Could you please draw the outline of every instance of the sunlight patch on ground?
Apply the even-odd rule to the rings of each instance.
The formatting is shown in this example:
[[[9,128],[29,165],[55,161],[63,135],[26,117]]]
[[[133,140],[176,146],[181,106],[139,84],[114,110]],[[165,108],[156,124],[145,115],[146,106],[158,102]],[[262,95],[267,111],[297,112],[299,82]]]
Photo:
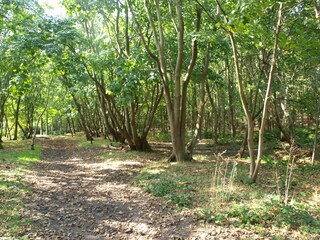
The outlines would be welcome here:
[[[73,158],[68,159],[68,161],[73,162],[79,162],[83,160],[82,158],[75,157]]]
[[[142,163],[135,161],[131,161],[127,162],[127,161],[125,162],[111,162],[93,163],[87,163],[77,164],[80,166],[89,169],[94,168],[104,170],[108,169],[115,170],[126,168],[126,166],[131,166],[142,165]]]
[[[155,174],[160,173],[165,171],[165,169],[161,169],[160,168],[156,169],[149,169],[145,171],[151,174]]]
[[[318,204],[316,205],[320,205],[320,187],[317,187],[314,192],[311,199],[316,203]]]
[[[48,189],[53,188],[61,188],[61,183],[56,183],[54,182],[55,178],[51,177],[45,177],[45,176],[40,179],[41,180],[33,181],[31,180],[33,184],[36,184],[42,188]]]
[[[101,195],[91,196],[87,198],[87,201],[91,201],[91,202],[104,200],[104,197],[107,199],[111,199],[110,198],[109,196],[102,196],[108,193],[109,191],[111,192],[115,192],[119,191],[119,192],[123,191],[128,188],[128,185],[126,184],[116,184],[108,182],[104,184],[99,184],[94,187],[92,187],[91,191],[97,193],[102,193]],[[121,197],[120,195],[119,197]]]
[[[139,219],[136,219],[139,221],[134,222],[130,222],[129,225],[125,222],[118,221],[114,219],[111,219],[103,221],[105,225],[114,228],[119,228],[123,229],[129,233],[132,234],[140,235],[145,235],[147,234],[153,236],[161,233],[156,228],[149,224],[142,222],[142,221],[146,221],[143,219],[142,218],[140,223]]]
[[[148,224],[141,222],[133,222],[129,224],[130,228],[135,232],[142,235],[146,234],[155,235],[157,233],[159,233],[159,230],[158,230],[152,226]]]
[[[193,157],[195,160],[200,162],[209,161],[215,160],[213,156],[210,156],[210,157],[206,155],[195,154]]]
[[[106,175],[104,174],[94,174],[94,176],[90,177],[83,177],[81,178],[81,182],[90,182],[98,180],[96,179],[101,179]]]
[[[116,184],[116,185],[113,183],[107,182],[109,183],[104,184],[100,184],[96,186],[96,189],[111,189],[109,188],[114,189],[123,189],[128,187],[128,185],[126,184]]]

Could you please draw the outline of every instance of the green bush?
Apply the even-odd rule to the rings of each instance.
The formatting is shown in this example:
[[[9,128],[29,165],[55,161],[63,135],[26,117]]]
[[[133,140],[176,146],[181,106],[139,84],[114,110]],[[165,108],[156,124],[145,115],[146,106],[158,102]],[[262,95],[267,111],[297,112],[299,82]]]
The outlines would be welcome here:
[[[314,227],[320,227],[320,225],[319,221],[315,220],[307,211],[291,205],[287,205],[289,206],[279,206],[278,211],[279,209],[279,213],[276,217],[275,215],[275,220],[279,223],[281,227],[286,227],[292,229],[297,229],[303,226]]]
[[[305,128],[296,128],[295,131],[296,139],[297,143],[298,143],[305,146],[312,146],[314,140],[313,137],[313,131],[312,133],[311,129]]]
[[[176,183],[174,181],[161,177],[162,178],[152,180],[150,184],[146,185],[146,190],[152,194],[152,195],[161,197],[165,196],[174,191],[178,187]]]
[[[170,196],[170,200],[176,204],[180,207],[190,207],[192,206],[192,202],[191,195],[189,194],[173,194]]]
[[[171,136],[170,132],[164,132],[166,133],[160,132],[156,133],[155,135],[151,136],[151,139],[155,141],[159,141],[170,142],[171,140]]]
[[[212,139],[213,138],[213,134],[211,130],[206,130],[208,129],[204,130],[201,132],[201,138],[206,139]]]
[[[177,205],[179,207],[192,207],[192,195],[191,193],[193,189],[190,185],[190,179],[186,178],[182,175],[172,175],[169,173],[164,172],[156,173],[152,173],[153,170],[157,169],[157,167],[152,167],[143,171],[136,177],[135,182],[143,188],[154,196],[158,197],[162,197]],[[177,170],[179,173],[179,166],[176,166]]]

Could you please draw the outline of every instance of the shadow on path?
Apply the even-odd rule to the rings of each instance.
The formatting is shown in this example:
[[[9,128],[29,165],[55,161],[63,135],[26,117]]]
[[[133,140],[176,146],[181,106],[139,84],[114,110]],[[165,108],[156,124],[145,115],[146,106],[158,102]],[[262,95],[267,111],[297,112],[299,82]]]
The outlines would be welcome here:
[[[188,239],[199,239],[195,237],[191,237],[195,223],[192,217],[177,213],[164,206],[157,200],[131,184],[134,177],[146,163],[145,161],[133,160],[128,159],[122,162],[102,160],[96,157],[100,150],[90,150],[78,149],[73,142],[61,139],[43,140],[43,160],[35,166],[36,176],[30,176],[28,180],[32,186],[31,192],[26,204],[27,210],[26,214],[34,220],[36,232],[30,235],[30,239]]]

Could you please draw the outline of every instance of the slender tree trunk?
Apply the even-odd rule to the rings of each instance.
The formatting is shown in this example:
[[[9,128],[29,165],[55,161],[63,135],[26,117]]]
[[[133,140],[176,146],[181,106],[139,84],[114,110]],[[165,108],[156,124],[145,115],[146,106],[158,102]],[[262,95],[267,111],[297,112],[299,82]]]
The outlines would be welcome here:
[[[320,17],[320,1],[318,0],[314,0],[314,5],[315,15],[316,19],[319,19]]]
[[[46,110],[48,105],[50,94],[51,82],[52,84],[53,79],[53,77],[50,81],[48,86],[46,100],[45,105],[43,110],[40,114],[38,118],[36,123],[35,128],[32,139],[31,148],[31,150],[35,150],[34,146],[35,144],[35,140],[37,132],[37,128],[39,124],[40,120],[41,122],[42,117]]]
[[[269,107],[269,98],[271,94],[272,82],[273,84],[275,70],[276,68],[277,55],[278,47],[278,41],[281,27],[282,23],[282,15],[283,5],[284,4],[280,3],[279,11],[278,20],[276,27],[275,39],[274,44],[273,51],[273,55],[270,72],[269,71],[269,76],[267,90],[265,95],[264,104],[261,122],[259,133],[259,140],[258,147],[257,162],[252,175],[251,176],[253,182],[256,182],[261,162],[263,150],[263,146],[264,136],[263,138],[267,117],[267,115]]]
[[[1,96],[0,94],[0,149],[3,149],[2,141],[3,143],[2,137],[3,125],[3,121],[5,113],[5,105],[7,98],[7,96]]]
[[[211,113],[215,116],[211,117],[212,120],[212,118],[214,119],[212,128],[213,130],[212,138],[215,144],[218,142],[218,117],[219,119],[217,108],[217,104],[216,104],[214,99],[210,91],[208,81],[206,84],[206,89],[208,96],[209,101],[211,106]]]
[[[40,122],[40,134],[43,135],[43,120],[41,117]]]
[[[21,96],[19,96],[17,101],[15,113],[15,118],[14,133],[13,140],[17,140],[18,136],[18,126],[19,116],[20,104],[21,100]]]
[[[200,82],[200,101],[196,125],[192,139],[190,141],[187,146],[187,150],[189,151],[190,155],[191,159],[192,158],[194,149],[201,134],[202,128],[204,111],[205,103],[205,89],[206,81],[208,73],[210,56],[210,51],[209,53],[210,48],[210,44],[208,42],[206,50],[206,56],[205,61],[204,68]]]
[[[246,151],[248,140],[247,142],[248,136],[248,132],[247,128],[246,128],[244,133],[242,143],[240,148],[239,153],[240,158],[243,158],[244,157],[245,149]]]
[[[11,136],[11,132],[10,134],[12,128],[9,127],[9,123],[8,118],[6,113],[4,117],[5,119],[5,129],[4,127],[5,131],[5,134],[4,134],[8,139],[12,140]]]
[[[236,129],[234,117],[233,97],[233,88],[232,79],[230,76],[229,62],[227,58],[225,62],[226,66],[226,75],[228,83],[228,92],[229,104],[230,118],[231,132],[233,137],[237,136],[236,135]]]
[[[316,164],[315,163],[315,161],[318,155],[318,139],[319,125],[320,109],[320,104],[318,104],[318,108],[316,116],[316,127],[314,131],[313,149],[312,152],[312,159],[311,157],[312,165]]]
[[[295,137],[295,130],[294,123],[287,108],[287,104],[285,99],[285,102],[281,102],[281,106],[282,110],[284,113],[285,118],[288,124],[289,130],[290,135],[289,140],[290,145],[295,144],[296,144]]]
[[[315,86],[316,104],[317,108],[316,115],[315,129],[314,138],[313,148],[312,159],[312,165],[316,164],[315,163],[315,160],[317,156],[318,140],[318,132],[319,126],[320,108],[320,101],[319,96],[317,80],[319,79],[315,79]]]
[[[136,118],[136,107],[137,107],[135,103],[131,103],[130,108],[130,112],[131,120],[129,122],[131,129],[130,134],[131,132],[133,145],[131,146],[130,146],[132,150],[142,150],[142,148],[140,140],[137,129]]]
[[[320,113],[320,105],[318,102],[318,107],[316,115],[316,123],[314,137],[313,151],[312,156],[312,165],[316,164],[315,163],[315,161],[317,154],[318,138],[319,121]]]
[[[219,98],[217,94],[215,92],[215,101],[213,101],[212,109],[214,114],[214,119],[213,134],[213,138],[214,144],[217,144],[218,142],[218,138],[219,132],[218,134],[219,128],[219,120],[221,116],[220,114],[219,105]]]
[[[247,100],[245,96],[243,83],[239,60],[238,56],[237,45],[232,32],[229,32],[229,37],[231,42],[233,53],[235,69],[237,82],[238,84],[238,89],[243,109],[246,117],[247,125],[247,142],[250,159],[250,169],[249,176],[252,176],[253,173],[255,168],[255,161],[254,146],[253,142],[254,128],[253,114],[251,112],[249,108]]]
[[[72,138],[74,134],[74,128],[73,130],[71,122],[70,117],[67,117],[67,126],[69,127],[69,131],[70,131]]]
[[[289,133],[288,133],[283,125],[281,120],[282,120],[279,115],[278,107],[277,105],[277,101],[274,101],[273,107],[274,105],[274,111],[275,121],[279,130],[280,130],[281,135],[280,139],[281,141],[285,141],[289,143],[290,145],[290,138]],[[276,97],[274,94],[275,98],[276,100]]]
[[[87,125],[86,120],[83,114],[81,109],[81,105],[76,98],[74,94],[71,94],[71,95],[73,98],[73,100],[76,106],[79,116],[79,121],[84,132],[87,140],[90,141],[92,141],[92,136],[88,126]]]
[[[46,128],[45,129],[46,135],[49,135],[49,120],[48,111],[46,111],[46,115],[45,119],[46,123]]]

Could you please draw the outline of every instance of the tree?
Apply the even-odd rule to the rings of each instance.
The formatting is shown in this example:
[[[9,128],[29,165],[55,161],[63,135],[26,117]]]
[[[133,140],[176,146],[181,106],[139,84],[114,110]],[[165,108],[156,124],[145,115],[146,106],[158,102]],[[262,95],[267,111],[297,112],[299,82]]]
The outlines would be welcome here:
[[[36,1],[28,1],[30,2],[15,0],[8,1],[1,1],[0,4],[1,11],[0,20],[0,77],[0,85],[0,148],[2,148],[1,142],[2,140],[3,120],[5,115],[5,104],[9,96],[11,90],[16,81],[12,81],[15,77],[23,75],[28,63],[33,61],[34,49],[30,47],[29,43],[33,42],[29,33],[30,29],[34,28],[37,17],[37,14],[41,14],[41,10]],[[22,22],[25,24],[20,24]]]
[[[270,20],[267,25],[266,15],[262,15],[261,20],[257,21],[258,25],[252,24],[249,25],[249,21],[252,20],[252,11],[265,13],[265,10],[269,3],[261,3],[259,2],[251,3],[251,7],[249,11],[248,3],[238,4],[235,3],[227,5],[217,0],[216,3],[220,14],[220,18],[214,17],[203,4],[197,1],[199,5],[203,8],[213,21],[216,22],[216,26],[220,27],[229,37],[232,48],[234,63],[239,95],[245,115],[247,123],[247,140],[250,158],[250,171],[249,175],[252,180],[256,182],[258,171],[260,166],[263,142],[263,135],[265,128],[266,121],[269,101],[276,64],[278,45],[282,15],[282,4],[280,4],[278,22],[276,25],[275,40],[273,48],[273,59],[268,58],[265,60],[271,61],[270,68],[267,70],[265,65],[260,68],[261,73],[259,78],[263,77],[264,71],[268,72],[268,80],[266,84],[267,88],[262,109],[263,112],[259,129],[259,141],[258,154],[257,158],[255,157],[253,140],[254,130],[255,108],[249,107],[250,94],[250,90],[245,89],[244,76],[243,71],[240,66],[241,63],[249,70],[250,62],[247,65],[245,57],[240,58],[239,45],[235,36],[238,36],[239,39],[246,39],[240,43],[245,46],[241,49],[242,54],[248,52],[248,54],[252,54],[251,50],[245,48],[246,44],[252,47],[252,42],[247,40],[253,37],[253,44],[255,44],[256,38],[264,38],[265,33],[270,34]],[[227,11],[237,12],[240,14],[234,17]],[[252,71],[248,71],[248,80],[252,79]],[[254,35],[253,27],[260,30]],[[260,42],[262,46],[268,46],[267,40],[265,43]],[[254,45],[256,49],[260,49],[259,45]],[[266,26],[259,25],[260,22]],[[246,96],[246,91],[249,95]],[[256,103],[252,104],[255,107]]]
[[[138,20],[136,12],[131,1],[127,0],[126,2],[135,22],[139,34],[145,48],[149,55],[156,63],[160,76],[164,90],[167,111],[170,127],[173,149],[173,154],[169,159],[179,161],[190,161],[191,157],[186,150],[186,113],[187,91],[197,59],[198,49],[198,42],[195,36],[192,37],[189,58],[189,64],[185,67],[184,62],[186,59],[185,54],[185,42],[187,39],[185,32],[187,25],[184,18],[183,13],[187,14],[189,6],[193,9],[194,18],[193,31],[198,32],[200,28],[201,10],[196,8],[193,4],[185,3],[183,8],[180,0],[170,1],[166,4],[162,5],[156,0],[153,5],[147,0],[144,1],[145,12],[148,24],[151,28],[152,33],[153,45],[156,49],[155,53],[147,43],[152,40],[146,38],[141,25]],[[172,23],[166,22],[168,18]],[[174,56],[178,56],[174,62]],[[176,35],[175,39],[170,37]],[[183,72],[183,68],[187,69]],[[154,16],[152,12],[156,13]]]
[[[98,2],[93,6],[88,6],[84,1],[74,9],[74,1],[66,1],[66,5],[70,13],[80,17],[85,40],[82,46],[85,50],[80,53],[76,53],[76,49],[68,45],[71,52],[76,55],[80,55],[80,61],[86,74],[95,86],[100,103],[101,111],[105,128],[116,140],[122,141],[126,140],[132,150],[146,151],[151,149],[146,138],[151,127],[155,112],[162,97],[163,91],[159,85],[154,72],[152,64],[140,50],[139,46],[131,48],[131,46],[137,46],[136,42],[129,39],[135,39],[128,34],[135,35],[129,31],[129,21],[128,12],[124,5],[117,1],[112,4],[104,5],[103,2]],[[113,23],[108,20],[113,12],[116,16]],[[98,41],[102,36],[111,39],[105,42]],[[121,35],[121,28],[125,29],[124,35]],[[124,19],[119,18],[122,13],[125,15]],[[115,52],[111,50],[116,45]]]

